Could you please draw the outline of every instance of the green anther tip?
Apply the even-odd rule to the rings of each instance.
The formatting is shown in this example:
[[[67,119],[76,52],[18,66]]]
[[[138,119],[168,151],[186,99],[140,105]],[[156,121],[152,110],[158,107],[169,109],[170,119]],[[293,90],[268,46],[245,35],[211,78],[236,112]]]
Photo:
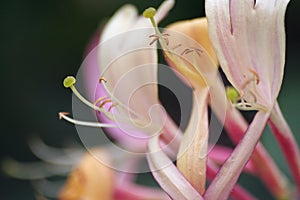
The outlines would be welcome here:
[[[63,83],[64,87],[68,88],[75,84],[76,80],[73,76],[68,76],[64,79]]]
[[[153,18],[156,13],[156,9],[152,7],[147,8],[143,13],[143,16],[146,18]]]
[[[237,90],[233,87],[229,87],[231,86],[227,87],[226,88],[226,95],[228,99],[232,102],[233,102],[233,103],[238,101],[240,96]]]

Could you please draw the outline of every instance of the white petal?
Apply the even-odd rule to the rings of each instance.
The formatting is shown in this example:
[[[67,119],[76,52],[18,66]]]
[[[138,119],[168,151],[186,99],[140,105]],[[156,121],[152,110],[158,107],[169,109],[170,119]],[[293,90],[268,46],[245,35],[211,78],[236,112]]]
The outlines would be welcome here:
[[[132,27],[135,23],[138,17],[138,12],[136,8],[132,5],[125,5],[119,9],[110,19],[105,26],[102,33],[101,34],[101,41],[104,41],[114,36],[126,31]]]
[[[158,104],[157,81],[157,56],[156,47],[148,45],[150,41],[149,36],[155,33],[151,25],[150,21],[141,16],[142,17],[136,17],[136,10],[131,6],[125,6],[116,13],[108,23],[104,30],[104,35],[101,39],[98,49],[99,53],[99,65],[101,73],[107,80],[107,85],[116,98],[117,98],[131,109],[140,114],[142,119],[146,122],[152,122],[148,113],[151,106]],[[165,1],[157,11],[158,17],[156,18],[160,21],[174,4],[173,0]]]
[[[285,43],[284,16],[288,0],[281,1],[271,0],[263,0],[257,1],[254,5],[254,1],[238,0],[206,0],[206,12],[209,24],[209,30],[211,39],[214,46],[224,72],[233,85],[241,92],[245,83],[252,76],[251,69],[257,72],[260,82],[258,86],[262,99],[266,99],[269,103],[274,101],[278,94],[281,85],[283,74],[285,54]]]

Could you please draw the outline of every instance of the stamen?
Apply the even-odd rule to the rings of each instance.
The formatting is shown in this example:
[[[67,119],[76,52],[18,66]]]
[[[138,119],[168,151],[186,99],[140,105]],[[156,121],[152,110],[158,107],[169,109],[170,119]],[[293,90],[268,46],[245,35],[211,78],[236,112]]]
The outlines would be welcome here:
[[[90,122],[76,120],[71,118],[67,116],[70,113],[66,112],[59,112],[58,115],[59,115],[59,119],[63,119],[62,118],[67,121],[74,124],[84,126],[93,127],[110,128],[117,128],[117,126],[115,125],[102,123]]]
[[[106,96],[105,97],[101,97],[97,99],[94,103],[94,106],[97,106],[98,103],[104,100],[110,98]]]
[[[255,76],[256,84],[259,84],[259,80],[260,81],[258,73],[252,68],[249,68],[249,71]]]
[[[155,43],[155,42],[159,40],[159,36],[155,35],[150,35],[149,38],[154,38],[149,44],[150,46]]]
[[[230,86],[229,86],[227,87],[226,88],[226,95],[228,99],[232,102],[233,106],[241,110],[246,111],[261,110],[265,110],[267,109],[263,106],[256,103],[257,100],[255,95],[251,90],[249,91],[253,100],[250,101],[252,102],[247,102],[244,98],[244,94],[243,92],[241,96],[236,89]],[[241,100],[240,101],[240,102],[237,101]]]
[[[250,77],[247,79],[246,80],[242,86],[243,89],[247,87],[247,84],[248,86],[251,82],[255,81],[256,85],[258,85],[260,81],[258,73],[252,68],[249,68],[249,70],[253,75],[253,77]],[[244,73],[244,77],[246,78],[246,76]]]
[[[110,103],[113,101],[109,99],[104,101],[99,105],[99,108],[103,108],[105,104]]]
[[[264,98],[259,94],[261,93],[257,90],[257,86],[259,83],[259,76],[257,72],[253,68],[249,68],[249,70],[252,74],[254,76],[247,78],[247,76],[245,74],[244,77],[248,79],[243,83],[241,87],[242,89],[240,96],[240,98],[241,102],[237,103],[238,102],[233,102],[234,106],[241,110],[267,110],[267,108],[266,107],[262,105],[257,103],[257,97],[262,98]]]
[[[105,90],[110,97],[112,101],[113,102],[114,102],[118,105],[119,105],[124,108],[124,109],[128,111],[132,114],[139,118],[141,118],[141,116],[133,110],[129,108],[129,107],[124,104],[111,93],[106,84],[106,82],[107,82],[105,78],[101,77],[99,80],[99,81],[102,85]]]
[[[107,81],[104,77],[100,77],[99,82],[99,83],[104,82],[106,83]]]
[[[64,79],[63,84],[66,88],[70,88],[72,91],[77,97],[79,99],[85,104],[89,107],[100,112],[104,113],[104,114],[108,119],[113,120],[113,118],[112,114],[105,110],[106,109],[100,108],[94,105],[83,97],[77,90],[74,85],[76,81],[76,80],[73,76],[69,76]],[[103,81],[106,81],[104,78]]]
[[[143,15],[145,18],[149,18],[150,19],[153,26],[153,27],[157,27],[156,23],[155,22],[154,17],[156,13],[156,9],[152,7],[147,8],[143,13]]]
[[[126,116],[128,116],[128,112],[133,115],[134,115],[134,118],[123,118],[124,122],[130,123],[130,124],[134,122],[136,124],[142,127],[143,126],[145,125],[145,122],[142,120],[146,117],[141,116],[140,114],[136,112],[126,105],[124,104],[117,98],[111,93],[106,84],[106,82],[107,82],[105,78],[101,77],[99,80],[99,83],[102,84],[103,87],[108,95],[111,99],[111,103],[112,102],[114,103],[109,107],[108,111],[110,112],[111,109],[116,106],[120,106],[120,108],[124,108],[117,111],[124,113],[125,113]]]
[[[198,53],[197,54],[198,56],[202,56],[201,55],[203,52],[204,51],[198,48],[186,48],[181,54],[181,55],[188,54],[192,52]]]
[[[150,45],[157,41],[159,41],[161,46],[161,48],[164,52],[166,57],[170,57],[173,63],[180,63],[174,67],[176,67],[178,71],[182,72],[187,75],[187,74],[192,76],[193,77],[197,76],[196,74],[195,76],[195,71],[198,72],[201,77],[202,77],[202,72],[200,71],[200,67],[197,67],[197,61],[196,56],[193,55],[193,61],[192,66],[193,70],[189,69],[184,66],[182,61],[183,61],[174,50],[179,47],[181,47],[181,44],[177,45],[172,49],[170,50],[168,46],[169,44],[169,39],[166,37],[171,35],[169,34],[162,34],[158,28],[157,24],[155,23],[154,16],[155,13],[153,13],[150,8],[150,12],[147,8],[144,12],[145,17],[150,19],[153,26],[156,34],[152,36],[149,36],[154,38],[154,40],[150,42]],[[194,48],[188,50],[188,52],[184,52],[184,54],[192,52],[195,52],[199,57],[203,52],[203,50]],[[151,13],[153,14],[148,14]]]
[[[143,13],[143,16],[146,18],[153,18],[154,17],[156,13],[156,9],[152,7],[147,8]]]
[[[173,51],[178,48],[182,46],[182,44],[179,44],[175,45],[172,49]]]
[[[164,39],[163,40],[163,36],[168,36],[168,34],[164,34],[162,35],[154,19],[154,17],[156,13],[156,9],[152,7],[151,7],[147,9],[143,12],[143,16],[146,18],[150,19],[151,22],[153,27],[154,27],[156,33],[156,37],[157,36],[159,41],[163,48],[164,48],[164,45],[167,45],[169,41]],[[156,41],[155,39],[154,43]]]
[[[260,110],[264,111],[267,111],[267,108],[266,107],[256,103],[248,103],[244,101],[241,102],[236,104],[232,104],[235,105],[233,106],[241,110],[246,111],[256,111],[254,110],[258,111]]]
[[[165,34],[158,34],[150,35],[149,38],[155,38],[148,44],[151,45],[155,43],[155,42],[161,40],[159,39],[163,39],[165,41],[165,45],[167,45],[168,47],[169,43],[169,39],[166,37],[171,36],[167,33],[163,33]]]

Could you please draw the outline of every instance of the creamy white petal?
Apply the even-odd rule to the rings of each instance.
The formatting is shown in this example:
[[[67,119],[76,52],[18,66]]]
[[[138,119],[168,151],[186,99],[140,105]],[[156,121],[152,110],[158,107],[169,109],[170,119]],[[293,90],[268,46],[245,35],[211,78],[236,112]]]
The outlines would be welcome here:
[[[258,102],[269,104],[273,104],[279,92],[283,76],[285,53],[285,41],[284,18],[286,8],[289,1],[287,0],[280,1],[280,0],[255,1],[237,0],[206,0],[206,14],[208,19],[210,36],[220,62],[222,68],[228,78],[235,87],[241,92],[244,91],[245,83],[255,75],[252,71],[256,72],[259,78],[258,91]]]
[[[144,18],[143,16],[136,16],[136,10],[131,6],[125,6],[116,13],[104,29],[104,35],[100,39],[98,59],[101,73],[106,78],[108,87],[111,91],[122,103],[126,105],[135,112],[140,114],[139,118],[144,120],[145,124],[152,122],[148,112],[152,105],[158,105],[157,78],[157,54],[155,45],[151,46],[149,45],[150,41],[149,36],[155,33],[149,20]],[[172,7],[174,3],[174,0],[169,0],[164,2],[157,12],[157,20],[160,21]]]

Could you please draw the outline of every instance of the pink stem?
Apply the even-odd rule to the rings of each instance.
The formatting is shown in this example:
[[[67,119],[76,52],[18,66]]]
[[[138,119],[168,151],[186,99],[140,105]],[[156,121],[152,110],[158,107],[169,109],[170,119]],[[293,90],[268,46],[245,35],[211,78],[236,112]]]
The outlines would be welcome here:
[[[263,181],[265,185],[274,196],[278,198],[282,197],[287,195],[288,191],[288,183],[287,179],[284,175],[279,169],[274,161],[263,145],[259,142],[256,147],[251,157],[251,161],[255,168],[257,176]],[[246,121],[236,109],[231,108],[227,113],[225,124],[225,128],[227,131],[230,137],[235,144],[239,143],[247,129],[248,125]]]
[[[233,189],[230,195],[234,200],[254,200],[257,199],[253,196],[247,191],[243,188],[237,184],[236,184]],[[209,181],[212,181],[215,177],[217,174],[219,169],[218,168],[213,162],[208,162],[207,165],[207,177]]]
[[[261,136],[266,124],[270,114],[262,111],[259,111],[256,115],[248,129],[243,138],[236,147],[230,156],[223,165],[219,171],[217,175],[213,180],[205,193],[204,197],[208,200],[213,199],[227,199],[230,194],[240,175],[244,167],[250,158]]]
[[[226,147],[217,145],[209,152],[208,157],[208,159],[219,166],[220,165],[222,165],[231,154],[233,150],[233,149]],[[258,174],[256,172],[256,170],[251,160],[249,160],[249,161],[246,165],[243,171],[250,174],[254,175]]]
[[[296,183],[298,191],[299,194],[300,192],[300,156],[299,147],[297,143],[289,126],[283,116],[280,108],[278,104],[279,103],[276,103],[271,113],[268,123],[277,140],[291,170],[291,172]]]
[[[169,199],[168,195],[163,191],[157,188],[152,188],[144,186],[140,186],[129,182],[127,183],[123,183],[123,185],[120,185],[116,186],[116,188],[113,199],[119,200],[117,199],[128,200],[142,200],[149,199],[154,200]]]

